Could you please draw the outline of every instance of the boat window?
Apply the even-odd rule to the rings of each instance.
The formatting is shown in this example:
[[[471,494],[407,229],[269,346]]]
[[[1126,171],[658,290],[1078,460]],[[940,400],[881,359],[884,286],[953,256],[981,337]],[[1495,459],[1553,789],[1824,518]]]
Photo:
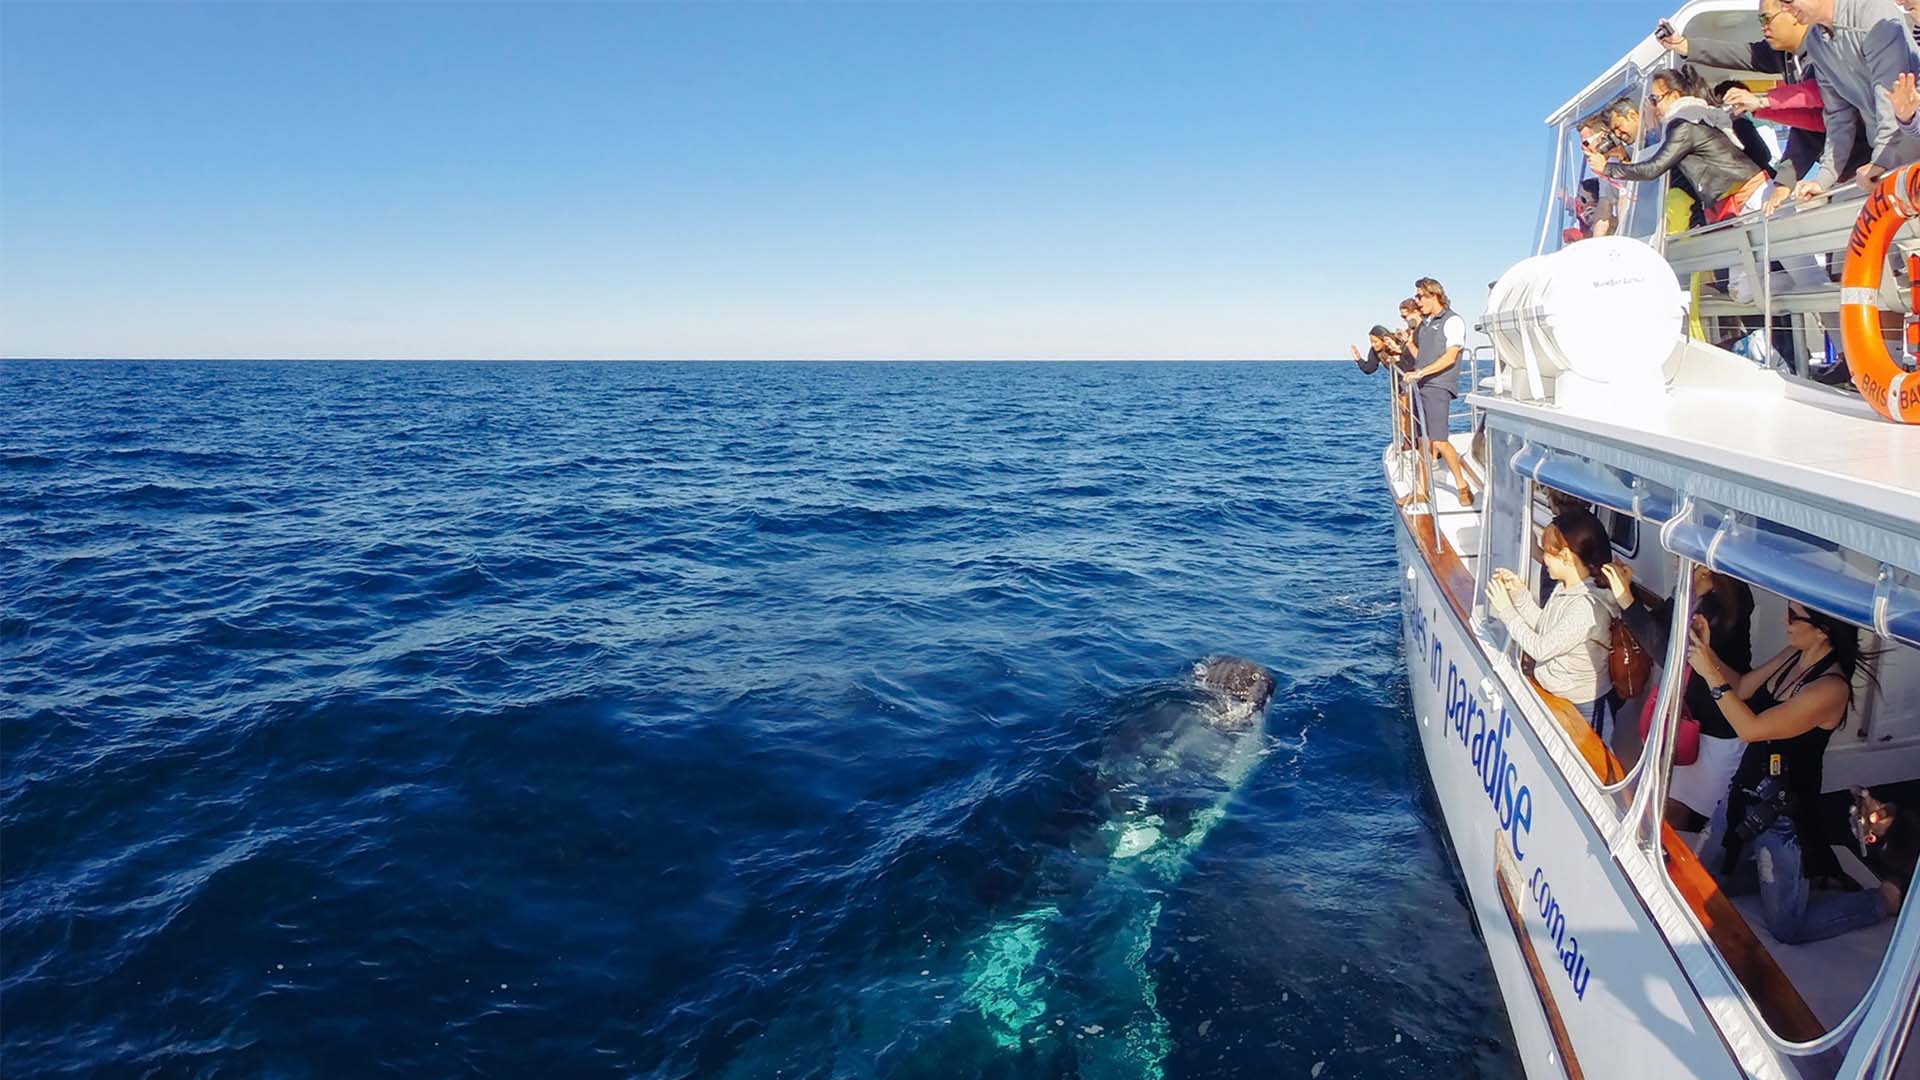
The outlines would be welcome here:
[[[1483,639],[1494,653],[1509,651],[1511,643],[1503,624],[1486,611],[1485,594],[1494,567],[1518,568],[1524,573],[1531,563],[1533,542],[1531,482],[1525,473],[1511,465],[1528,447],[1518,435],[1494,428],[1487,429],[1490,464],[1486,518],[1483,525],[1481,557],[1478,561],[1478,586],[1474,598],[1475,623]]]
[[[1537,253],[1551,252],[1592,233],[1593,213],[1582,214],[1582,185],[1588,185],[1588,202],[1598,202],[1601,194],[1616,210],[1615,234],[1656,242],[1665,232],[1664,181],[1623,182],[1596,176],[1588,165],[1580,129],[1580,123],[1594,118],[1615,101],[1623,99],[1633,102],[1641,116],[1650,116],[1646,99],[1647,74],[1629,69],[1595,90],[1554,131],[1554,154]],[[1639,159],[1658,136],[1658,123],[1647,122],[1633,144],[1621,146],[1627,160]],[[1610,131],[1602,136],[1603,142],[1614,139]]]
[[[1753,869],[1738,856],[1728,861],[1715,835],[1673,832],[1677,811],[1669,810],[1663,866],[1668,887],[1687,909],[1727,970],[1743,987],[1749,1004],[1782,1044],[1806,1042],[1828,1032],[1827,1044],[1844,1046],[1877,994],[1880,1000],[1906,990],[1882,972],[1897,926],[1877,905],[1882,880],[1898,880],[1912,872],[1895,859],[1891,840],[1867,844],[1851,825],[1857,805],[1890,804],[1893,818],[1906,811],[1920,816],[1920,734],[1910,722],[1891,723],[1885,738],[1855,736],[1867,727],[1860,712],[1894,705],[1908,715],[1920,713],[1920,650],[1876,637],[1866,625],[1856,628],[1878,676],[1858,675],[1849,715],[1821,753],[1820,800],[1803,827],[1816,830],[1818,844],[1796,849],[1824,864],[1806,892],[1815,917],[1803,922],[1793,905],[1755,893]],[[1722,572],[1751,586],[1756,603],[1751,623],[1752,667],[1761,668],[1787,650],[1787,598],[1731,567],[1769,569],[1763,578],[1804,584],[1819,575],[1850,576],[1859,560],[1836,544],[1747,520],[1722,530],[1720,548]],[[1724,791],[1700,781],[1712,755],[1704,738],[1696,761],[1671,767],[1664,790],[1669,800],[1709,818],[1723,810],[1740,777],[1728,780]],[[1701,535],[1678,521],[1666,533],[1680,535],[1684,555]],[[1744,756],[1758,744],[1736,740],[1733,750]],[[1709,832],[1727,835],[1724,812]],[[1874,802],[1861,804],[1855,788],[1866,788]],[[1910,905],[1901,904],[1900,921],[1911,918]]]
[[[1638,518],[1603,505],[1597,509],[1597,515],[1607,528],[1611,547],[1620,555],[1631,558],[1638,553],[1639,523]]]
[[[1661,540],[1670,551],[1832,615],[1869,628],[1887,638],[1920,647],[1920,590],[1911,574],[1781,524],[1712,506],[1700,506],[1689,519],[1669,523]]]
[[[1540,534],[1558,507],[1584,504],[1582,497],[1534,483],[1524,465],[1539,463],[1538,451],[1516,434],[1489,427],[1490,463],[1486,516],[1484,520],[1473,613],[1475,631],[1489,653],[1503,655],[1510,666],[1528,677],[1530,688],[1566,740],[1571,750],[1584,762],[1594,780],[1610,785],[1621,783],[1627,772],[1577,705],[1548,691],[1533,680],[1533,660],[1524,654],[1503,621],[1492,613],[1486,598],[1495,569],[1514,569],[1545,602],[1549,587],[1537,554]],[[1628,517],[1628,527],[1638,524]]]

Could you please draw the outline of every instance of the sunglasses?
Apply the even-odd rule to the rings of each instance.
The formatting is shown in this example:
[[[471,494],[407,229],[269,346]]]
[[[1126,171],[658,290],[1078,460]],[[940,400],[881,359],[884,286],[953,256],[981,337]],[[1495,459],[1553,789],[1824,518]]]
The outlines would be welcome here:
[[[1811,618],[1807,613],[1788,608],[1786,612],[1787,621],[1791,623],[1811,623]]]

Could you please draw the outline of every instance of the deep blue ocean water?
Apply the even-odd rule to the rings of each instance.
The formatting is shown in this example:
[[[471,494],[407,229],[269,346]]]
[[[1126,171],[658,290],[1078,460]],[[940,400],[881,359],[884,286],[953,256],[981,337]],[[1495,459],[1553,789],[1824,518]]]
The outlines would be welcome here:
[[[1089,1032],[1075,1005],[1099,993],[1097,973],[1061,971],[1034,1044],[1002,1050],[974,1037],[961,972],[981,935],[1032,907],[1045,865],[1058,865],[1087,771],[1122,718],[1216,652],[1258,659],[1279,676],[1261,760],[1156,909],[1143,967],[1170,1035],[1164,1074],[1179,1077],[1518,1075],[1496,987],[1444,848],[1406,712],[1391,520],[1379,475],[1385,390],[1344,364],[542,364],[9,362],[0,380],[0,1059],[8,1076],[1076,1076]]]

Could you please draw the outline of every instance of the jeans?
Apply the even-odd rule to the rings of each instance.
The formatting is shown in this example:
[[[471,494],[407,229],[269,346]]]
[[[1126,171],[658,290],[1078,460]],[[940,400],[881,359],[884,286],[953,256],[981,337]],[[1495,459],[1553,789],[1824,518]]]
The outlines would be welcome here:
[[[1729,896],[1758,891],[1767,931],[1781,944],[1798,944],[1819,941],[1878,923],[1885,915],[1878,890],[1855,892],[1815,891],[1803,873],[1801,844],[1790,818],[1782,814],[1767,831],[1745,845],[1732,872],[1722,876],[1720,869],[1728,827],[1726,817],[1727,803],[1723,800],[1711,820],[1698,856]]]
[[[1576,706],[1593,731],[1606,743],[1611,737],[1612,720],[1616,714],[1610,693],[1605,694],[1591,702],[1580,704]]]

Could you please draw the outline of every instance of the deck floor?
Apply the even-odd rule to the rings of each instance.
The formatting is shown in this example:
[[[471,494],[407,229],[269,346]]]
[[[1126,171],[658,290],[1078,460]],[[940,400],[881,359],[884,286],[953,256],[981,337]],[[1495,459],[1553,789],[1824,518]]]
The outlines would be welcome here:
[[[1439,531],[1470,572],[1477,573],[1476,561],[1479,550],[1481,519],[1481,509],[1462,505],[1450,470],[1444,464],[1434,463],[1434,485]],[[1390,475],[1395,498],[1402,498],[1412,493],[1416,476],[1409,457],[1407,464],[1395,466]],[[1469,458],[1471,433],[1451,435],[1450,440],[1464,460]],[[1482,481],[1474,491],[1480,508],[1484,508],[1484,483],[1476,467],[1473,474],[1474,481]],[[1424,508],[1424,501],[1414,503],[1412,508]]]

